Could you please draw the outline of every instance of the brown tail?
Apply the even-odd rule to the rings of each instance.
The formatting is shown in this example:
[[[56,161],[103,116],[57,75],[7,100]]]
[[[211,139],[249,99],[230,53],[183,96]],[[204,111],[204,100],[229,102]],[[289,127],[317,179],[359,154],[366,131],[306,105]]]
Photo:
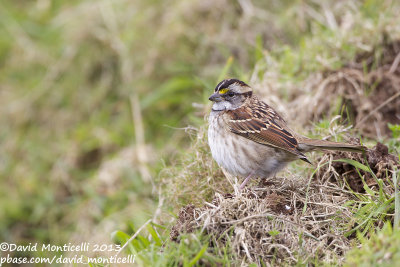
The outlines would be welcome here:
[[[300,140],[299,141],[298,150],[306,152],[311,151],[317,149],[336,150],[341,151],[356,152],[361,153],[366,151],[366,147],[359,145],[349,144],[345,143],[331,142],[333,141],[318,140],[305,138]]]

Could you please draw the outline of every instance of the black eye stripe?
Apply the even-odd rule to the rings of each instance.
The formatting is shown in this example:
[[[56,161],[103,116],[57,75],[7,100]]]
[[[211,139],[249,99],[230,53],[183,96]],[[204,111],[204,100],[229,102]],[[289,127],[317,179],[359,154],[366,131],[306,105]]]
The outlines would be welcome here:
[[[233,93],[233,95],[245,96],[246,97],[251,97],[253,92],[251,91],[250,91],[243,93],[236,93],[231,91],[229,92],[225,95],[232,96],[228,94]]]
[[[248,91],[248,92],[243,93],[239,93],[236,95],[241,95],[247,97],[251,97],[253,92],[252,91]]]

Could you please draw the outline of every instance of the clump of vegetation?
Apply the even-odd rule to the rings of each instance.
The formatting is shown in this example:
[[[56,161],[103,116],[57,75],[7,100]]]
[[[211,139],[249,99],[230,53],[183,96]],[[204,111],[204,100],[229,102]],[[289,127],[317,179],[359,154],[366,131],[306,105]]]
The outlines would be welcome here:
[[[261,182],[259,187],[246,189],[240,193],[224,195],[217,194],[211,203],[207,202],[199,208],[189,205],[185,207],[180,211],[178,220],[171,233],[174,240],[179,239],[179,234],[200,229],[212,239],[214,244],[221,248],[230,247],[234,253],[234,259],[238,262],[249,264],[254,262],[258,265],[267,264],[302,264],[309,262],[321,261],[332,264],[338,264],[343,262],[345,253],[350,249],[350,241],[345,235],[353,226],[351,222],[352,212],[345,204],[350,200],[354,200],[354,195],[329,182],[308,181],[304,178],[294,180],[283,177],[279,177]]]

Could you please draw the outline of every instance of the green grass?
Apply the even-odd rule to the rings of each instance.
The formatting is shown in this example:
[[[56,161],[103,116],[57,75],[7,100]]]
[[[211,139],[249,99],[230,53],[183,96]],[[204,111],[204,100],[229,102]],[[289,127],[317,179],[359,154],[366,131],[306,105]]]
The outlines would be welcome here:
[[[400,240],[399,229],[393,228],[390,223],[386,223],[384,227],[376,232],[372,232],[369,238],[367,238],[360,236],[359,238],[361,242],[361,248],[353,248],[353,250],[348,253],[347,257],[347,261],[345,266],[392,266],[397,265],[400,261],[400,253],[398,244]]]
[[[179,238],[179,242],[170,241],[168,233],[164,227],[157,225],[147,224],[148,237],[144,234],[140,233],[136,235],[136,238],[132,240],[126,248],[126,252],[138,256],[135,262],[142,266],[184,266],[188,267],[200,264],[208,264],[212,266],[216,266],[222,264],[228,267],[232,262],[232,258],[227,249],[213,248],[209,246],[210,242],[210,238],[206,235],[197,232],[189,234],[184,234]],[[116,242],[122,245],[130,239],[129,235],[122,231],[118,231],[113,234]],[[160,236],[159,232],[164,232]]]

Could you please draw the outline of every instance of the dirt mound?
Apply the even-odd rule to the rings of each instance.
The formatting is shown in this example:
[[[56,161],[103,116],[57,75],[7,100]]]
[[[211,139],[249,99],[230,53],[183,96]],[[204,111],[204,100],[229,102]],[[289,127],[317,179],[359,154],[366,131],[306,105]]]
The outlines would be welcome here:
[[[387,193],[393,194],[394,188],[389,185],[392,176],[390,172],[396,168],[400,170],[400,165],[396,156],[388,153],[388,146],[378,143],[375,147],[367,150],[365,154],[336,151],[328,152],[320,159],[320,163],[327,162],[331,163],[320,168],[316,176],[321,180],[328,179],[333,183],[342,184],[344,180],[354,192],[365,193],[363,179],[368,187],[375,189],[378,185],[378,179],[382,179],[385,185],[387,190],[392,191]],[[339,161],[343,159],[350,159],[362,163],[365,167],[358,168],[358,169],[348,162]],[[368,168],[369,165],[370,171]]]
[[[180,233],[184,233],[182,232],[188,233],[192,232],[194,228],[194,223],[196,212],[195,206],[191,204],[189,204],[181,209],[179,212],[178,219],[175,224],[172,228],[170,234],[170,236],[171,240],[176,241],[178,240]]]
[[[317,258],[332,263],[340,263],[350,244],[344,233],[353,226],[348,224],[352,215],[344,204],[353,198],[351,194],[343,190],[336,185],[329,182],[313,181],[308,186],[308,181],[303,179],[293,179],[276,178],[267,180],[268,186],[263,185],[262,188],[247,188],[235,195],[228,194],[224,195],[217,193],[213,201],[197,208],[191,205],[182,208],[177,221],[171,232],[172,240],[178,240],[180,233],[201,229],[212,236],[219,247],[229,245],[236,258],[243,263],[257,262],[260,266],[264,262],[281,265],[299,263],[306,259]]]
[[[340,113],[344,121],[351,123],[364,136],[375,138],[378,137],[391,136],[391,132],[387,123],[400,124],[400,41],[387,44],[383,44],[380,48],[368,53],[364,53],[357,56],[353,62],[338,70],[315,74],[306,81],[306,87],[311,88],[310,94],[301,98],[296,100],[303,122],[314,121],[318,121],[327,114]],[[299,97],[294,95],[293,98]],[[339,101],[335,102],[339,97]]]

